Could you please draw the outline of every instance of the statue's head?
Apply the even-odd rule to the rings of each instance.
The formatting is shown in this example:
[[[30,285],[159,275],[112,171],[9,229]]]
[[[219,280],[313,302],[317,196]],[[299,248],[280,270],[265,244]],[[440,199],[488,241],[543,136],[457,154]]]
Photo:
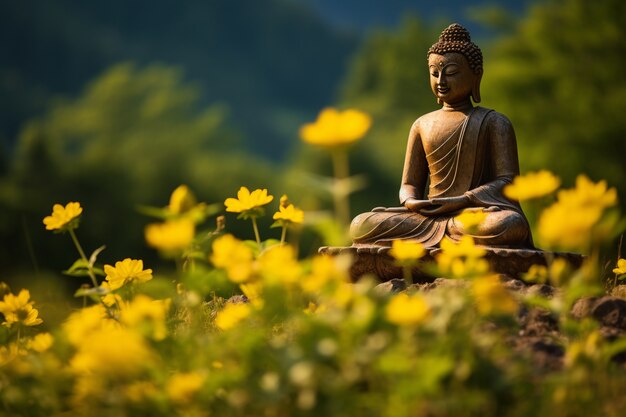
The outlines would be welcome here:
[[[469,32],[462,26],[455,23],[443,30],[438,41],[428,51],[428,59],[431,87],[439,104],[446,103],[454,103],[465,100],[471,96],[476,103],[480,102],[480,83],[483,72],[483,59],[481,50],[471,40]]]

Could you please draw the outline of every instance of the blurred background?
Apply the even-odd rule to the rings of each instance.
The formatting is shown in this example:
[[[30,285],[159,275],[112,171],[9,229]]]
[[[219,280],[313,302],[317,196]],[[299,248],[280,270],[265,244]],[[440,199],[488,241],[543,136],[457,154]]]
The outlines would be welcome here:
[[[200,201],[221,203],[241,186],[268,188],[277,198],[284,193],[305,210],[331,209],[331,196],[307,182],[305,172],[331,175],[329,155],[300,142],[297,130],[326,106],[354,107],[373,115],[373,129],[350,152],[351,173],[367,176],[367,187],[352,196],[352,215],[379,205],[396,206],[407,131],[417,116],[438,108],[427,83],[426,52],[446,26],[455,21],[467,27],[486,57],[481,104],[509,116],[517,132],[522,173],[543,168],[557,172],[569,186],[580,172],[610,182],[626,200],[626,3],[621,0],[493,1],[323,0],[80,0],[0,1],[0,280],[16,280],[66,268],[76,259],[70,238],[46,232],[42,223],[54,203],[80,201],[85,211],[78,235],[88,253],[106,243],[100,260],[109,264],[127,257],[144,259],[149,267],[158,261],[155,252],[145,247],[142,229],[150,220],[137,212],[137,205],[166,206],[171,190],[183,183],[190,186]],[[227,228],[242,237],[251,237],[251,227],[228,216]],[[324,239],[311,237],[302,254],[310,254]]]

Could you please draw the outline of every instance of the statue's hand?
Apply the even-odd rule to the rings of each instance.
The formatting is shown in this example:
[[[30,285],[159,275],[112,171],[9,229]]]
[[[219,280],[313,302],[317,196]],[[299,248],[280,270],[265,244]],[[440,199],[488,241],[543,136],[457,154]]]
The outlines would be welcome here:
[[[404,202],[404,206],[409,210],[413,212],[419,212],[423,209],[432,205],[431,201],[429,200],[420,200],[412,198],[410,198]]]
[[[429,200],[429,205],[426,207],[420,210],[420,213],[425,215],[430,216],[454,212],[468,207],[470,203],[469,197],[465,195],[461,195],[463,196],[454,197],[436,198]]]

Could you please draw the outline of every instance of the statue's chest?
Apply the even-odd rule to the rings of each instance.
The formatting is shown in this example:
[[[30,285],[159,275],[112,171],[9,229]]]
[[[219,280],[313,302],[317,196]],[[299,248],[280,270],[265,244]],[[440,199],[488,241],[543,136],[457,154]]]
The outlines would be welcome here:
[[[440,157],[447,153],[453,148],[457,146],[463,130],[465,118],[457,120],[449,120],[426,123],[422,128],[420,132],[424,150],[428,158],[430,156]]]

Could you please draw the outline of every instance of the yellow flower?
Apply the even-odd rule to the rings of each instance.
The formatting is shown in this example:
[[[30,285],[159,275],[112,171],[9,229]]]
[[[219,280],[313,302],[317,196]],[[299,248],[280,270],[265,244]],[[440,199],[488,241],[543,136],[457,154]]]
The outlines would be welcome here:
[[[542,243],[549,246],[575,250],[584,250],[590,245],[595,227],[600,221],[605,209],[617,204],[617,194],[614,188],[608,188],[606,181],[594,183],[583,175],[578,175],[575,188],[560,191],[557,195],[557,202],[546,209],[542,212],[539,221],[539,233]]]
[[[159,391],[153,382],[145,381],[138,381],[127,385],[124,389],[124,395],[129,401],[129,402],[138,404],[143,403],[145,404],[146,401],[159,395]]]
[[[473,280],[472,285],[472,292],[476,302],[476,306],[480,314],[485,315],[516,314],[518,308],[518,304],[511,294],[503,287],[497,275],[489,275],[491,276],[480,277]]]
[[[41,353],[49,349],[52,345],[54,341],[53,336],[49,333],[41,333],[38,334],[30,340],[29,340],[27,344],[27,348]]]
[[[472,237],[464,235],[460,241],[456,242],[446,237],[440,243],[441,252],[436,255],[437,264],[442,273],[449,274],[453,277],[462,278],[482,275],[488,272],[489,266],[487,261],[481,258],[486,254],[484,249],[475,245]]]
[[[32,307],[33,303],[30,299],[30,294],[28,290],[22,289],[17,296],[10,293],[5,295],[2,302],[0,300],[0,313],[4,314],[5,320],[2,325],[9,327],[13,324],[18,323],[27,326],[34,326],[43,323],[42,319],[38,317],[38,310]]]
[[[571,367],[581,361],[596,361],[601,358],[602,350],[602,345],[604,338],[599,331],[596,330],[583,337],[570,343],[566,351],[563,362],[566,367]]]
[[[212,252],[210,259],[214,266],[226,270],[228,276],[230,280],[236,283],[240,283],[248,281],[254,270],[252,249],[243,242],[228,234],[218,237],[213,243],[212,248]]]
[[[59,230],[59,231],[77,228],[78,219],[83,210],[78,202],[70,202],[64,207],[60,204],[55,204],[53,207],[53,211],[50,216],[46,216],[43,220],[47,230]]]
[[[184,213],[190,210],[196,206],[197,201],[194,195],[186,185],[181,185],[172,192],[170,199],[168,208],[171,213],[176,215]]]
[[[105,328],[115,328],[120,326],[117,322],[109,318],[105,309],[102,304],[98,304],[85,308],[71,314],[63,325],[63,329],[68,339],[73,346],[78,346],[85,340],[89,338],[91,334]]]
[[[590,242],[590,235],[594,226],[601,218],[603,211],[601,207],[594,206],[582,207],[571,207],[561,202],[556,202],[541,213],[539,220],[539,233],[541,242],[547,246],[575,250],[584,249]]]
[[[170,299],[160,300],[154,300],[147,296],[143,295],[137,295],[130,303],[121,303],[120,316],[121,323],[138,330],[147,330],[149,336],[156,340],[162,340],[167,336],[166,317],[171,301]]]
[[[227,198],[224,203],[226,207],[226,212],[241,213],[248,212],[260,208],[273,200],[273,196],[269,195],[267,189],[257,189],[251,192],[247,187],[242,186],[237,193],[237,198]]]
[[[105,327],[92,332],[77,345],[77,351],[70,363],[70,369],[77,374],[87,374],[94,378],[98,378],[98,375],[114,377],[119,376],[135,376],[143,369],[147,368],[153,358],[153,354],[143,338],[137,332],[120,327]]]
[[[108,265],[104,265],[104,271],[106,274],[106,281],[108,281],[110,290],[115,290],[121,287],[125,284],[134,282],[141,283],[146,282],[152,279],[152,270],[150,269],[143,270],[143,261],[127,258],[122,261],[115,262],[115,267]]]
[[[427,302],[421,295],[417,294],[409,295],[405,293],[401,293],[394,296],[387,305],[385,311],[385,315],[388,321],[394,324],[402,326],[414,326],[424,322],[430,315],[431,310]]]
[[[591,206],[603,209],[613,206],[617,204],[617,192],[615,188],[609,188],[606,181],[602,180],[597,183],[593,183],[589,178],[581,174],[576,178],[576,185],[574,189],[561,190],[558,194],[558,200],[563,204],[569,207],[578,207]]]
[[[223,330],[228,330],[236,326],[239,322],[243,320],[249,316],[251,312],[251,308],[248,304],[242,303],[235,304],[233,303],[227,303],[221,311],[217,313],[215,320],[215,325],[219,328]]]
[[[372,123],[370,115],[354,109],[349,109],[341,112],[333,108],[326,108],[321,111],[315,123],[305,124],[300,130],[300,135],[303,141],[315,145],[326,147],[333,147],[350,144],[360,139],[366,134]]]
[[[560,179],[548,170],[542,170],[537,172],[531,172],[523,176],[518,176],[514,178],[513,183],[504,187],[504,195],[510,199],[522,201],[542,197],[552,193],[560,186]]]
[[[316,293],[323,289],[327,284],[332,282],[337,283],[347,282],[349,280],[348,273],[349,264],[345,262],[345,258],[321,255],[315,256],[312,260],[310,274],[304,276],[301,282],[301,286],[304,291],[310,293]]]
[[[626,274],[626,259],[620,258],[617,263],[616,268],[613,269],[613,272],[618,275],[621,275]]]
[[[451,256],[456,257],[478,258],[484,256],[486,252],[483,248],[476,246],[472,237],[471,236],[463,235],[459,241],[454,241],[446,237],[440,242],[440,247],[443,252]]]
[[[275,246],[270,248],[262,253],[258,260],[259,270],[264,279],[264,282],[271,284],[291,284],[297,282],[301,274],[301,267],[296,258],[295,250],[290,246],[285,245],[281,246]]]
[[[482,209],[478,210],[464,210],[460,215],[456,216],[454,220],[462,224],[466,230],[473,230],[482,223],[486,219],[487,215]]]
[[[195,232],[195,225],[191,220],[184,218],[183,219],[167,221],[159,224],[148,224],[145,229],[145,237],[148,245],[161,251],[170,253],[182,251],[192,243]]]
[[[419,259],[423,257],[426,253],[424,246],[420,243],[415,241],[407,240],[393,240],[392,247],[388,253],[394,258],[399,261],[414,261]]]
[[[524,281],[532,282],[545,283],[548,277],[548,270],[547,266],[534,264],[535,265],[531,265],[527,272],[523,275]]]
[[[199,372],[190,372],[186,373],[177,373],[171,376],[171,377],[167,384],[166,390],[169,397],[173,402],[180,403],[187,403],[191,401],[196,393],[201,389],[205,379],[205,375]]]
[[[275,220],[281,220],[287,222],[299,224],[303,223],[304,216],[304,212],[301,210],[296,208],[293,204],[290,204],[285,207],[281,205],[278,212],[274,213],[273,218]]]

